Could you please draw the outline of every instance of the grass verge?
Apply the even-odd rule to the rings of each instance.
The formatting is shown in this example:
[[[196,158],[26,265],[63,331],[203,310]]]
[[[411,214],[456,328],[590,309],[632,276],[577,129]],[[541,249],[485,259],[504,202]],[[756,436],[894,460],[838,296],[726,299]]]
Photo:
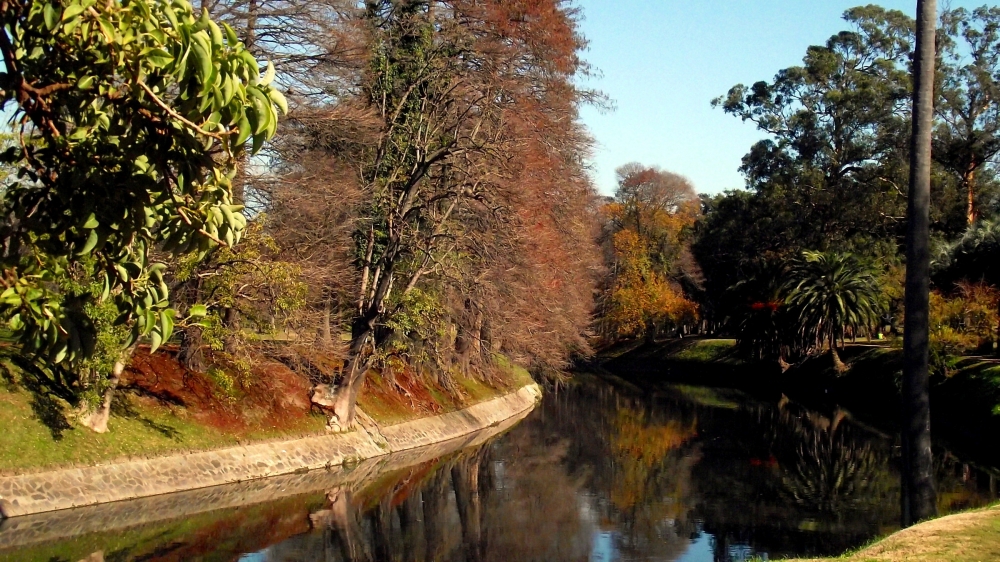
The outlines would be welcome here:
[[[151,401],[137,400],[124,396],[128,403],[124,408],[120,402],[109,422],[109,431],[101,435],[76,424],[71,415],[53,410],[57,407],[67,410],[65,406],[42,402],[26,390],[0,387],[0,427],[4,427],[4,437],[0,442],[0,474],[9,475],[47,469],[89,465],[130,458],[146,458],[170,454],[227,447],[249,442],[295,437],[320,433],[324,430],[325,418],[317,415],[304,417],[291,427],[276,428],[259,428],[245,432],[229,432],[201,424],[191,419],[183,408],[165,406]]]
[[[799,559],[794,562],[831,562],[835,561],[868,562],[981,562],[1000,560],[1000,508],[994,507],[961,513],[939,518],[902,530],[859,550],[835,558]]]

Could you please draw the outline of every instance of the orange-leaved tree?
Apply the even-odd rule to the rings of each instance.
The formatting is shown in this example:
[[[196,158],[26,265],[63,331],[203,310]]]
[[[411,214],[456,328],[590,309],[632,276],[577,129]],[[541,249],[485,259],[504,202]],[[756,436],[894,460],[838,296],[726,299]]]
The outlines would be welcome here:
[[[619,186],[614,199],[604,209],[610,236],[606,254],[609,262],[609,276],[602,303],[601,334],[606,339],[643,336],[653,337],[662,329],[696,322],[698,313],[697,305],[685,295],[685,287],[697,287],[699,274],[690,257],[689,242],[691,230],[700,211],[698,200],[690,183],[682,176],[632,162],[618,169]]]

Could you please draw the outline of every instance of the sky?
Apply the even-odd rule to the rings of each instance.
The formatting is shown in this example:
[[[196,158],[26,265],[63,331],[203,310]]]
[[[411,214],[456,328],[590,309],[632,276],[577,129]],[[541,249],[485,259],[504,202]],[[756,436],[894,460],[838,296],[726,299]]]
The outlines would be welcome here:
[[[606,114],[587,106],[580,115],[597,141],[593,162],[593,175],[601,193],[611,195],[615,188],[615,168],[632,161],[659,167],[686,176],[700,193],[715,193],[744,186],[738,169],[742,157],[762,135],[753,126],[710,106],[711,99],[725,95],[734,84],[771,80],[780,69],[800,64],[808,46],[822,44],[833,34],[848,27],[841,17],[847,8],[872,3],[915,16],[915,0],[577,0],[583,11],[582,31],[591,44],[584,57],[603,74],[586,84],[602,91],[614,101],[616,109]],[[976,7],[987,1],[938,0],[939,7]]]

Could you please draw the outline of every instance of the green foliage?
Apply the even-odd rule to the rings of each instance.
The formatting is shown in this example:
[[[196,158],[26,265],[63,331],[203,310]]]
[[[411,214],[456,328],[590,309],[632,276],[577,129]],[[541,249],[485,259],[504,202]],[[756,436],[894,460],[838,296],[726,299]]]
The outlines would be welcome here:
[[[412,364],[422,364],[437,361],[445,357],[442,346],[448,338],[450,327],[447,321],[446,310],[437,295],[431,291],[416,288],[393,299],[389,304],[395,312],[386,318],[385,327],[395,335],[379,352],[383,357],[396,356],[406,356]]]
[[[804,342],[821,341],[829,342],[831,348],[835,347],[837,338],[843,341],[846,329],[850,328],[855,334],[870,333],[884,308],[873,268],[864,264],[856,257],[850,254],[807,252],[790,267],[787,283],[783,287],[786,302],[796,318],[798,335]]]
[[[0,74],[0,108],[13,104],[18,143],[2,152],[0,163],[17,168],[17,179],[8,186],[2,202],[3,215],[17,218],[4,224],[0,310],[14,340],[49,365],[75,365],[94,354],[99,331],[92,307],[109,301],[117,313],[116,324],[129,328],[128,343],[147,335],[154,349],[171,335],[175,317],[164,276],[165,265],[152,260],[151,252],[158,246],[172,254],[203,256],[216,245],[233,245],[240,239],[246,222],[231,195],[234,166],[249,138],[255,151],[276,132],[277,107],[284,109],[283,96],[269,85],[273,67],[261,79],[259,66],[229,27],[219,28],[204,12],[198,18],[186,1],[129,0],[99,3],[92,0],[2,3],[0,45],[7,72]],[[61,291],[59,282],[81,257],[90,257],[98,292]]]
[[[995,286],[1000,285],[1000,221],[982,220],[970,226],[963,235],[953,242],[940,245],[932,262],[932,274],[935,282],[940,286],[948,288],[956,282],[963,280],[975,282],[984,281]]]
[[[780,70],[773,81],[734,86],[727,95],[713,101],[726,112],[756,125],[770,137],[755,144],[744,158],[742,168],[751,189],[778,210],[773,219],[781,229],[774,233],[803,248],[827,249],[851,241],[859,242],[891,238],[895,225],[884,217],[902,215],[906,196],[898,186],[905,185],[908,103],[911,86],[906,62],[913,36],[913,21],[900,12],[870,6],[848,10],[843,17],[852,27],[831,37],[825,45],[809,47],[801,65]]]
[[[414,288],[414,289],[397,298],[394,303],[399,311],[387,321],[387,326],[394,331],[421,339],[426,339],[444,336],[444,309],[436,295],[426,290]]]
[[[261,215],[248,223],[241,243],[235,247],[221,246],[202,261],[196,255],[187,257],[179,262],[174,278],[181,283],[196,283],[198,288],[196,296],[207,309],[207,317],[203,322],[207,332],[217,325],[221,333],[225,331],[221,317],[228,309],[237,311],[241,320],[249,324],[255,334],[270,334],[274,332],[278,320],[294,313],[304,307],[307,288],[301,277],[301,266],[281,259],[281,250],[272,237],[265,232],[266,216]]]
[[[848,330],[857,335],[872,334],[886,308],[886,299],[880,288],[877,271],[852,254],[805,251],[800,257],[780,265],[762,269],[758,275],[730,288],[746,302],[738,310],[737,346],[742,355],[758,360],[798,357],[824,344],[836,347],[838,340],[843,341]]]

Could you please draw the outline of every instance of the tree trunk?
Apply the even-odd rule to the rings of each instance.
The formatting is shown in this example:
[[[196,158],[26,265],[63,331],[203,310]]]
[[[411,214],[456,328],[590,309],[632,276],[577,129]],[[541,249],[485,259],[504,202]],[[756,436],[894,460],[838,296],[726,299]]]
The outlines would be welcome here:
[[[916,49],[913,70],[914,75],[913,122],[911,145],[911,167],[908,203],[908,225],[906,241],[906,270],[902,407],[902,524],[905,528],[936,514],[936,495],[934,487],[930,429],[928,344],[929,340],[929,279],[930,265],[929,242],[929,212],[935,64],[936,0],[918,0]]]
[[[126,364],[125,363],[126,359],[122,358],[114,363],[112,373],[108,380],[108,385],[103,394],[100,406],[95,410],[89,411],[82,415],[80,419],[82,424],[97,433],[106,433],[108,429],[108,425],[113,398]]]
[[[649,344],[653,344],[658,336],[659,328],[659,324],[652,320],[647,320],[645,334],[645,343]]]
[[[197,326],[192,326],[180,332],[180,344],[177,359],[187,369],[194,372],[205,372],[206,367],[203,350],[204,344],[202,333],[202,328]]]
[[[324,308],[320,328],[319,339],[324,346],[329,347],[333,345],[332,328],[332,305],[329,297],[324,299]]]
[[[831,345],[830,350],[831,355],[833,363],[835,370],[838,375],[842,374],[847,371],[847,366],[843,362],[840,357],[836,349],[836,345]]]
[[[234,308],[226,308],[222,319],[222,323],[226,330],[226,334],[223,339],[223,349],[226,353],[235,354],[239,347],[237,334],[240,329],[239,311]]]
[[[367,369],[366,359],[364,355],[364,348],[374,331],[375,314],[371,314],[368,318],[360,318],[356,320],[352,328],[352,340],[344,370],[341,382],[334,391],[335,395],[333,408],[334,412],[328,424],[330,429],[337,432],[342,431],[348,431],[354,427],[357,397],[363,384]]]
[[[965,188],[967,197],[967,224],[970,226],[975,223],[978,218],[978,211],[975,204],[975,194],[976,190],[975,181],[975,176],[976,168],[975,163],[970,161],[963,175],[963,184]]]

